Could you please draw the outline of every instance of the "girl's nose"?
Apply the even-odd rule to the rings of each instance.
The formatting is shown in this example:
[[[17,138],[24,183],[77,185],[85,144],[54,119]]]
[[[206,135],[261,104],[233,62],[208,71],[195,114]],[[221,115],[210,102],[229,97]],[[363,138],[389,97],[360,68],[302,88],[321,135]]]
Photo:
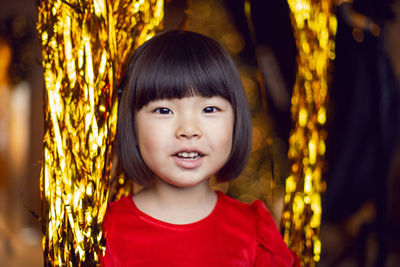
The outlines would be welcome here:
[[[202,133],[199,126],[194,123],[193,119],[188,119],[183,122],[177,127],[175,135],[176,135],[176,138],[187,138],[185,139],[200,138],[202,135]]]

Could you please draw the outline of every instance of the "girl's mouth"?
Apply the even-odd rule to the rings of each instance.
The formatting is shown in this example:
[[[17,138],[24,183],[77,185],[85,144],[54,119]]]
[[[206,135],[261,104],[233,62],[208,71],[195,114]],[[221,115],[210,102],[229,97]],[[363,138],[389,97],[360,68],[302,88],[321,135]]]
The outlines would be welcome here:
[[[181,152],[178,152],[172,156],[175,162],[180,168],[187,169],[195,169],[201,166],[205,155],[193,150],[192,151],[188,150],[184,151],[181,150]]]

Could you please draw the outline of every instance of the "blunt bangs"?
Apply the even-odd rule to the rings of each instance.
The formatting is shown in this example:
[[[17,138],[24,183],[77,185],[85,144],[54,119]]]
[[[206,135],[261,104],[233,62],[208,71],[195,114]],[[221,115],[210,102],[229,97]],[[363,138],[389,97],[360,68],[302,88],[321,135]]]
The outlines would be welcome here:
[[[168,32],[154,37],[150,43],[146,43],[136,60],[136,68],[133,69],[133,76],[137,78],[131,81],[136,90],[135,99],[135,105],[136,109],[140,109],[151,101],[161,99],[180,98],[197,95],[206,97],[219,96],[223,97],[232,103],[234,98],[229,87],[229,78],[226,74],[231,72],[234,67],[230,64],[222,64],[227,60],[221,57],[226,57],[224,49],[217,43],[211,40],[206,39],[202,36],[194,33],[190,35],[184,33]],[[174,38],[169,37],[173,34]]]
[[[198,33],[182,31],[171,31],[157,35],[146,42],[135,51],[123,75],[120,86],[123,91],[119,106],[116,141],[118,158],[127,177],[144,186],[150,185],[154,180],[154,175],[144,162],[138,148],[135,126],[135,113],[151,101],[163,99],[180,98],[192,96],[201,96],[205,97],[220,96],[231,102],[234,112],[234,123],[231,153],[226,163],[216,175],[219,182],[229,181],[239,176],[247,163],[251,148],[251,117],[243,87],[235,65],[227,51],[217,42]]]

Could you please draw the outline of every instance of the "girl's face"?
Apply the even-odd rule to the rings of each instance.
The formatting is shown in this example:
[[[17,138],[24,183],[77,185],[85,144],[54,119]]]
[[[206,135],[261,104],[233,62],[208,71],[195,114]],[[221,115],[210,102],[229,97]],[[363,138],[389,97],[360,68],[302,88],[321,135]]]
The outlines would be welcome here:
[[[159,179],[173,186],[186,188],[195,186],[203,182],[218,171],[226,162],[231,152],[234,120],[233,108],[227,100],[219,96],[209,97],[195,96],[191,97],[167,99],[152,101],[135,113],[136,131],[140,153],[145,163]]]

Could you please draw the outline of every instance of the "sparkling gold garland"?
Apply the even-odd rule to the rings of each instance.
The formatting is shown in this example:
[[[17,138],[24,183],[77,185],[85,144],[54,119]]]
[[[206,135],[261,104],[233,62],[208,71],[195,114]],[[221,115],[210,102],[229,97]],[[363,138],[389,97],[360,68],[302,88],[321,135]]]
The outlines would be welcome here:
[[[42,48],[42,61],[46,87],[44,108],[45,122],[44,156],[41,179],[42,210],[41,214],[43,238],[44,266],[93,266],[98,264],[98,255],[104,251],[101,227],[108,199],[111,167],[112,163],[112,144],[115,136],[117,112],[117,100],[116,87],[121,71],[123,63],[127,57],[132,43],[139,45],[155,34],[161,24],[163,16],[163,0],[136,1],[126,0],[42,0],[38,2],[38,16],[37,29]]]
[[[303,266],[313,266],[320,260],[321,246],[319,234],[321,219],[321,194],[324,190],[325,184],[322,179],[322,173],[325,166],[324,158],[326,147],[325,143],[327,135],[325,127],[328,98],[328,69],[330,60],[335,58],[334,52],[335,48],[334,37],[337,25],[336,17],[332,13],[332,0],[288,0],[295,37],[298,49],[298,70],[294,89],[291,101],[292,105],[291,110],[294,127],[290,135],[288,156],[292,161],[291,174],[286,180],[285,191],[285,205],[282,220],[282,224],[284,231],[284,239],[288,246],[300,256]]]

